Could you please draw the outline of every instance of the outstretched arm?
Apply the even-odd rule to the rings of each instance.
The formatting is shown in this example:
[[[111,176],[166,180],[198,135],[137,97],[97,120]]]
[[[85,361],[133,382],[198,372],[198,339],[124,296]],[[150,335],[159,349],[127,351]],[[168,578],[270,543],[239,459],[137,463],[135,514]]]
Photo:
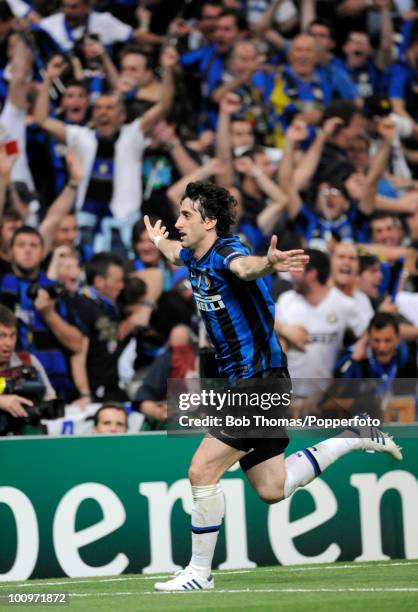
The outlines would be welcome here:
[[[49,208],[46,216],[40,225],[39,230],[44,240],[44,251],[45,257],[51,250],[55,233],[63,217],[70,212],[74,202],[78,186],[82,178],[82,170],[80,162],[69,148],[66,155],[66,159],[69,176],[69,180],[63,190]]]
[[[390,118],[385,118],[379,123],[378,130],[382,138],[382,142],[376,154],[373,159],[366,177],[364,189],[361,197],[359,201],[359,208],[365,215],[369,215],[375,210],[376,206],[377,188],[378,182],[386,170],[389,160],[391,151],[391,147],[396,133],[396,129],[394,124]]]
[[[250,281],[274,272],[303,272],[304,268],[309,260],[309,256],[305,255],[303,249],[298,249],[286,251],[281,251],[277,249],[277,236],[273,234],[269,249],[266,256],[245,256],[234,259],[230,265],[230,270],[241,279],[246,281]]]
[[[49,91],[55,79],[59,77],[65,68],[65,62],[61,56],[54,56],[49,62],[47,66],[45,78],[39,90],[36,101],[34,111],[34,118],[36,123],[43,129],[60,141],[65,143],[65,122],[49,117]]]
[[[161,64],[164,69],[164,74],[162,82],[162,90],[160,100],[142,115],[140,124],[144,134],[149,134],[160,119],[164,118],[170,110],[173,100],[175,91],[174,76],[174,68],[178,60],[178,55],[176,50],[172,47],[166,47],[162,54]]]
[[[216,183],[224,188],[228,188],[233,185],[234,173],[232,163],[232,149],[230,133],[231,125],[231,115],[238,112],[241,107],[241,102],[239,96],[231,92],[221,99],[219,106],[219,111],[216,135],[216,157],[221,161],[223,168],[223,172],[216,177]]]
[[[144,215],[144,222],[150,239],[165,257],[172,263],[176,265],[182,265],[183,263],[180,257],[180,252],[182,248],[181,242],[168,239],[168,233],[165,226],[162,226],[162,221],[158,220],[153,227],[151,224],[148,215]]]
[[[12,59],[12,74],[9,91],[8,100],[15,106],[20,109],[25,110],[28,90],[28,77],[32,70],[33,60],[33,56],[31,51],[27,46],[21,37],[18,36]]]

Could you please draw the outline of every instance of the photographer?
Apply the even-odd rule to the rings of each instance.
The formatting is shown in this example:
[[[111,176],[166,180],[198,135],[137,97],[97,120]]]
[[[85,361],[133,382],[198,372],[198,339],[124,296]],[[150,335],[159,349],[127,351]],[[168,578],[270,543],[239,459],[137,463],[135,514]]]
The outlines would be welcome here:
[[[58,395],[67,401],[71,401],[76,395],[69,368],[69,354],[78,352],[81,348],[82,336],[76,311],[72,307],[60,285],[49,279],[40,269],[44,251],[42,237],[36,229],[27,226],[23,226],[14,233],[11,244],[11,261],[13,273],[4,275],[0,284],[0,300],[15,313],[18,320],[18,349],[32,352],[43,365]]]
[[[27,366],[36,369],[38,388],[43,395],[39,399],[46,401],[55,399],[56,395],[43,367],[36,357],[26,352],[15,352],[17,337],[17,320],[12,311],[0,304],[0,436],[4,431],[9,432],[19,426],[17,420],[12,427],[10,419],[5,413],[16,419],[27,418],[29,409],[34,406],[34,402],[27,397],[18,394],[19,388],[17,382],[21,375],[21,367]],[[16,381],[16,385],[12,385],[12,390],[8,388],[12,380]]]

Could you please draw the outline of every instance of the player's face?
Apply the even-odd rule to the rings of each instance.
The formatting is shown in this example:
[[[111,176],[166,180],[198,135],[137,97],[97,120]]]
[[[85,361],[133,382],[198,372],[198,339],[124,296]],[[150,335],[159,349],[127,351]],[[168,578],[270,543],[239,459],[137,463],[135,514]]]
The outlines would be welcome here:
[[[365,293],[371,298],[374,299],[378,297],[379,291],[379,286],[381,282],[382,278],[382,274],[379,263],[375,263],[368,268],[364,270],[361,274],[359,278],[359,289]]]
[[[358,32],[352,32],[349,36],[347,43],[344,45],[343,49],[350,66],[354,68],[362,66],[367,60],[372,53],[372,49],[368,35],[366,33]]]
[[[312,36],[300,35],[293,40],[290,55],[290,62],[295,72],[303,76],[309,74],[313,71],[315,66],[318,61],[317,45],[315,40]]]
[[[366,143],[362,137],[355,137],[349,144],[346,150],[347,154],[355,165],[358,170],[363,171],[365,170],[368,164],[369,160],[368,147]]]
[[[89,101],[85,91],[83,87],[73,85],[68,87],[67,87],[62,99],[61,105],[66,115],[66,119],[71,123],[78,123],[82,122],[88,109]]]
[[[332,220],[336,219],[341,216],[344,211],[348,209],[349,203],[340,190],[326,183],[322,183],[319,189],[318,194],[317,207],[319,212],[325,219]]]
[[[255,142],[254,134],[252,126],[250,123],[244,120],[237,120],[232,122],[231,123],[231,131],[230,129],[231,144],[233,149],[240,147],[253,147]]]
[[[10,359],[15,348],[17,337],[17,331],[15,327],[10,327],[0,324],[0,365],[3,367],[8,366]]]
[[[74,248],[75,243],[78,233],[77,223],[74,215],[66,215],[62,220],[57,229],[54,238],[54,244],[57,246],[69,246],[70,248]]]
[[[352,244],[346,243],[340,243],[335,249],[331,259],[331,271],[333,280],[338,287],[353,287],[357,281],[358,275],[358,258],[356,250]]]
[[[124,114],[121,110],[119,102],[116,96],[112,95],[102,95],[97,100],[94,107],[93,116],[95,126],[100,136],[110,136],[119,128],[124,118]]]
[[[39,237],[34,234],[19,234],[15,239],[12,247],[11,248],[11,252],[12,262],[17,265],[20,269],[26,273],[34,272],[39,266],[42,260],[43,254],[43,246]]]
[[[313,24],[309,29],[309,34],[314,37],[317,43],[322,49],[326,51],[330,51],[334,48],[335,44],[330,31],[328,27],[324,25],[318,24]]]
[[[62,9],[67,21],[70,26],[74,27],[83,23],[86,19],[90,11],[89,2],[82,0],[63,0]]]
[[[180,208],[180,213],[175,226],[179,232],[182,245],[193,250],[206,238],[208,230],[208,219],[204,220],[198,208],[198,204],[193,202],[190,198],[185,198],[182,202]]]
[[[265,175],[271,179],[273,178],[275,171],[275,167],[267,155],[263,153],[257,153],[254,157],[254,162],[255,166],[261,170]]]
[[[230,15],[218,18],[217,27],[214,33],[214,39],[219,52],[222,54],[228,52],[239,35],[239,30],[237,26],[236,21],[234,17]]]
[[[372,222],[372,242],[373,242],[387,246],[398,246],[400,241],[400,237],[399,232],[394,219],[390,217],[386,217],[388,218],[377,219]]]
[[[212,39],[213,35],[216,30],[219,16],[222,11],[222,6],[213,6],[208,4],[202,6],[201,13],[198,23],[198,28],[207,38]]]
[[[97,288],[100,293],[104,296],[114,301],[117,300],[120,293],[124,287],[124,274],[123,270],[120,266],[114,265],[110,265],[108,269],[105,277],[96,277],[97,281]]]
[[[113,408],[109,407],[101,411],[99,415],[99,420],[97,425],[95,429],[97,433],[109,434],[110,433],[125,433],[127,430],[126,414],[125,414],[120,410]]]
[[[369,342],[377,361],[384,365],[389,363],[394,355],[398,344],[400,340],[399,336],[391,325],[389,325],[381,329],[376,329],[372,328],[369,333]]]
[[[150,239],[146,230],[140,236],[138,241],[135,243],[134,248],[138,256],[145,265],[156,266],[160,262],[161,256],[160,252],[154,244]]]
[[[242,74],[248,71],[256,69],[257,53],[255,47],[251,44],[247,42],[240,42],[235,44],[233,55],[230,66],[232,73],[237,76]]]
[[[128,53],[121,59],[121,76],[129,80],[134,84],[138,86],[145,86],[149,80],[151,73],[146,67],[146,60],[145,56],[135,53]]]
[[[60,261],[58,270],[57,279],[64,284],[67,290],[71,293],[75,293],[77,290],[80,282],[81,270],[78,262],[76,258],[72,256],[66,256]]]

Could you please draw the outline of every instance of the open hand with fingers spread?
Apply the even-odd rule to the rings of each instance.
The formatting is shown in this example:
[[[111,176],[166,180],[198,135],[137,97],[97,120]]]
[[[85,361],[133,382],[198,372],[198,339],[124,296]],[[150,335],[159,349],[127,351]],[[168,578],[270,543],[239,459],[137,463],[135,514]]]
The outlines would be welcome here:
[[[309,256],[305,254],[304,249],[297,249],[286,251],[281,251],[277,249],[277,243],[278,239],[276,235],[272,235],[271,241],[269,249],[267,253],[267,258],[272,268],[277,272],[302,272],[309,261]]]
[[[169,234],[165,226],[162,225],[162,221],[160,220],[157,221],[154,226],[152,226],[148,215],[144,215],[144,222],[150,239],[154,244],[163,238],[168,238]]]

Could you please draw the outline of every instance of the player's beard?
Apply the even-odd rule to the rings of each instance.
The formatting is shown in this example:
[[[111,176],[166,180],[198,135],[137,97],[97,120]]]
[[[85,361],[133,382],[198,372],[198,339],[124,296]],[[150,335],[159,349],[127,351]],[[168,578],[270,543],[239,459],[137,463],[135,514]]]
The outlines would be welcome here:
[[[300,279],[294,279],[294,290],[299,294],[303,296],[306,296],[309,292],[309,288],[304,278]]]

